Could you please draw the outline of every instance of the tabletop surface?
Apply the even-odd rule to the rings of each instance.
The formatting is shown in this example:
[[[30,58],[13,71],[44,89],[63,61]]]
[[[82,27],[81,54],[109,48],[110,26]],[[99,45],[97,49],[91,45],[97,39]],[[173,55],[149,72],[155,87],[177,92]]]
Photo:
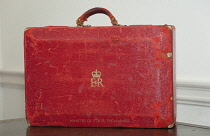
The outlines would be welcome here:
[[[210,126],[209,128],[205,128],[200,126],[192,126],[178,123],[173,129],[144,129],[124,128],[75,128],[55,127],[28,127],[27,123],[26,123],[25,119],[13,119],[15,120],[10,120],[0,121],[0,136],[61,136],[112,136],[210,136]]]

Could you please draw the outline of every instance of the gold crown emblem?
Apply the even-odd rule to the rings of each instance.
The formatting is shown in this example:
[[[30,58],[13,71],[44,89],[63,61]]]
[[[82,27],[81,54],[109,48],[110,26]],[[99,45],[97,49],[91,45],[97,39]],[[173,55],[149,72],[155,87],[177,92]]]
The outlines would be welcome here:
[[[98,78],[101,76],[101,72],[100,71],[96,71],[98,70],[96,69],[97,70],[92,72],[92,76]]]

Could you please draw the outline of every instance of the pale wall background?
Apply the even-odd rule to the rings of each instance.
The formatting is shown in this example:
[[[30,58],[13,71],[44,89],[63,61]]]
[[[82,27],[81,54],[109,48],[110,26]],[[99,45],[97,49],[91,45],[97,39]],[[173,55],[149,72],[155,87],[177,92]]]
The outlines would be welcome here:
[[[31,26],[63,25],[70,26],[75,26],[75,22],[78,17],[87,10],[94,7],[103,7],[109,9],[116,17],[120,24],[132,25],[145,24],[152,24],[156,25],[171,24],[176,26],[177,76],[177,92],[178,114],[177,120],[180,122],[210,126],[210,57],[210,0],[109,0],[39,0],[1,0],[0,3],[0,120],[3,119],[19,118],[24,117],[24,99],[23,52],[23,33],[25,28]],[[111,25],[109,18],[104,15],[96,15],[89,18],[88,24],[95,25]]]

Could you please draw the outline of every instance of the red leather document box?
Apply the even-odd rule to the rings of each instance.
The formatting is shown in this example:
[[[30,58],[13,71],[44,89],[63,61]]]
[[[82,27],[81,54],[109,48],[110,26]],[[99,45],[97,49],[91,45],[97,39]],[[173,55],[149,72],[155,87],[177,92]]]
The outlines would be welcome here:
[[[69,27],[65,26],[59,27],[33,27],[25,29],[25,42],[24,46],[25,52],[25,79],[26,101],[26,115],[28,123],[32,126],[54,126],[77,127],[125,127],[148,128],[172,128],[176,120],[175,89],[175,66],[174,59],[175,55],[174,44],[174,27],[169,25],[138,25],[124,26],[118,25],[116,20],[110,12],[102,8],[93,8],[82,15],[77,21],[77,27]],[[109,16],[113,25],[100,27],[84,26],[83,23],[88,17],[97,13],[103,13]]]

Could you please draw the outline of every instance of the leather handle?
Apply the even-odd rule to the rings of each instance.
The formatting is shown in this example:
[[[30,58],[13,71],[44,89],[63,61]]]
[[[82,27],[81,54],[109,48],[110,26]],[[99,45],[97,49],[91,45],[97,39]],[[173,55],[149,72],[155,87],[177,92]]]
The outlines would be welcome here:
[[[90,9],[80,16],[76,21],[77,26],[85,26],[83,25],[84,21],[87,21],[87,18],[95,14],[101,13],[107,15],[110,19],[113,26],[117,26],[119,25],[117,20],[115,18],[111,13],[111,12],[104,8],[99,7],[95,7],[95,8]]]

